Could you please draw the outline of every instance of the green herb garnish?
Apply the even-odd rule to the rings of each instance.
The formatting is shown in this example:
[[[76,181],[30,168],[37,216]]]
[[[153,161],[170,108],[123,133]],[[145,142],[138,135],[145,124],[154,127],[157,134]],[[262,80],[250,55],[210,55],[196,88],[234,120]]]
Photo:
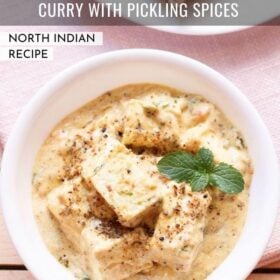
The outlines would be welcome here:
[[[209,149],[201,148],[195,155],[185,152],[178,151],[166,155],[157,163],[158,170],[167,177],[179,183],[181,182],[185,182],[189,183],[193,191],[202,191],[208,186],[215,186],[223,192],[230,194],[236,194],[241,192],[244,188],[244,180],[240,171],[228,164],[224,163],[215,164],[214,161],[213,154]]]

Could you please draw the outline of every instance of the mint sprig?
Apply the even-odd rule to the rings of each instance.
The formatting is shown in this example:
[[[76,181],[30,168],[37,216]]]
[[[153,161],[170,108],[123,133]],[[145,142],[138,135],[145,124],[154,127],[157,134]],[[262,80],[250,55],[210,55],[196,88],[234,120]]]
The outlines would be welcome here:
[[[158,170],[167,177],[179,183],[184,182],[189,183],[193,191],[202,191],[208,186],[214,186],[218,188],[223,192],[230,194],[236,194],[240,192],[244,189],[244,180],[239,170],[228,164],[224,163],[215,164],[213,154],[209,149],[201,148],[195,155],[185,152],[180,151],[171,153],[163,157],[157,164]]]

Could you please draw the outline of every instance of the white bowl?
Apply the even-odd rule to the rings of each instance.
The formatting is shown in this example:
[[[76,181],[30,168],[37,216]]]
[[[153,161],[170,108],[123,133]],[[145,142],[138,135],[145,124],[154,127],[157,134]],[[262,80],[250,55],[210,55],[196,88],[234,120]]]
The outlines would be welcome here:
[[[279,190],[279,182],[277,160],[269,134],[261,119],[253,107],[241,92],[230,82],[220,74],[199,62],[183,56],[167,52],[156,50],[135,49],[116,51],[96,56],[85,60],[59,74],[39,91],[22,113],[16,124],[4,151],[2,166],[1,196],[5,219],[9,232],[19,254],[30,271],[40,280],[64,280],[73,279],[72,275],[50,254],[41,237],[32,213],[31,194],[31,182],[32,168],[36,154],[48,134],[61,119],[84,104],[108,90],[130,83],[150,82],[164,84],[184,91],[197,93],[202,95],[217,105],[242,132],[248,144],[255,170],[250,192],[249,210],[246,224],[241,237],[234,249],[226,259],[208,278],[214,280],[238,280],[245,279],[261,257],[271,233],[276,216],[278,206]]]

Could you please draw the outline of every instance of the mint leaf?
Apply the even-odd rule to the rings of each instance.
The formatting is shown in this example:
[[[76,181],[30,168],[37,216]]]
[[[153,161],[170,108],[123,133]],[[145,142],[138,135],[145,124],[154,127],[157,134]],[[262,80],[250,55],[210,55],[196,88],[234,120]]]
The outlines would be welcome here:
[[[244,187],[244,180],[241,173],[236,169],[232,166],[225,163],[220,163],[219,165],[215,167],[210,175],[210,179],[209,180],[210,184],[217,187],[222,191],[229,194],[235,194],[240,192],[243,191]]]
[[[215,166],[213,154],[209,149],[201,148],[195,155],[184,152],[177,152],[171,153],[165,156],[158,162],[157,166],[159,171],[170,179],[174,180],[179,183],[181,182],[185,182],[189,183],[193,191],[201,191],[210,185],[218,187],[222,191],[229,194],[235,194],[241,192],[244,188],[244,181],[241,173],[232,166],[225,163],[221,163]]]
[[[207,172],[211,172],[214,166],[213,155],[213,154],[210,150],[205,148],[201,148],[197,153],[195,157],[195,158],[197,162],[197,166],[198,170]]]
[[[201,191],[207,187],[209,183],[209,175],[206,173],[195,172],[194,176],[192,178],[189,183],[192,189],[192,191],[197,191],[195,192]]]
[[[193,155],[187,153],[181,152],[175,152],[167,155],[162,158],[157,164],[158,170],[169,178],[178,182],[179,183],[185,181],[189,181],[193,177],[196,170],[195,161]]]

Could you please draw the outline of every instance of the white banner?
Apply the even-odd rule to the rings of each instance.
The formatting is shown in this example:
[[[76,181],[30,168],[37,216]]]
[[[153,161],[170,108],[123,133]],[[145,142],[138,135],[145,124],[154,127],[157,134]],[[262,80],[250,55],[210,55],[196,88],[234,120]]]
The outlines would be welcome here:
[[[0,61],[48,61],[53,60],[53,50],[52,48],[48,48],[42,47],[43,48],[35,47],[5,47],[1,47],[0,50]]]
[[[83,46],[81,45],[90,46],[88,45],[96,46],[103,45],[103,32],[0,32],[0,46],[24,46],[22,45],[28,46],[57,45],[78,45]]]

